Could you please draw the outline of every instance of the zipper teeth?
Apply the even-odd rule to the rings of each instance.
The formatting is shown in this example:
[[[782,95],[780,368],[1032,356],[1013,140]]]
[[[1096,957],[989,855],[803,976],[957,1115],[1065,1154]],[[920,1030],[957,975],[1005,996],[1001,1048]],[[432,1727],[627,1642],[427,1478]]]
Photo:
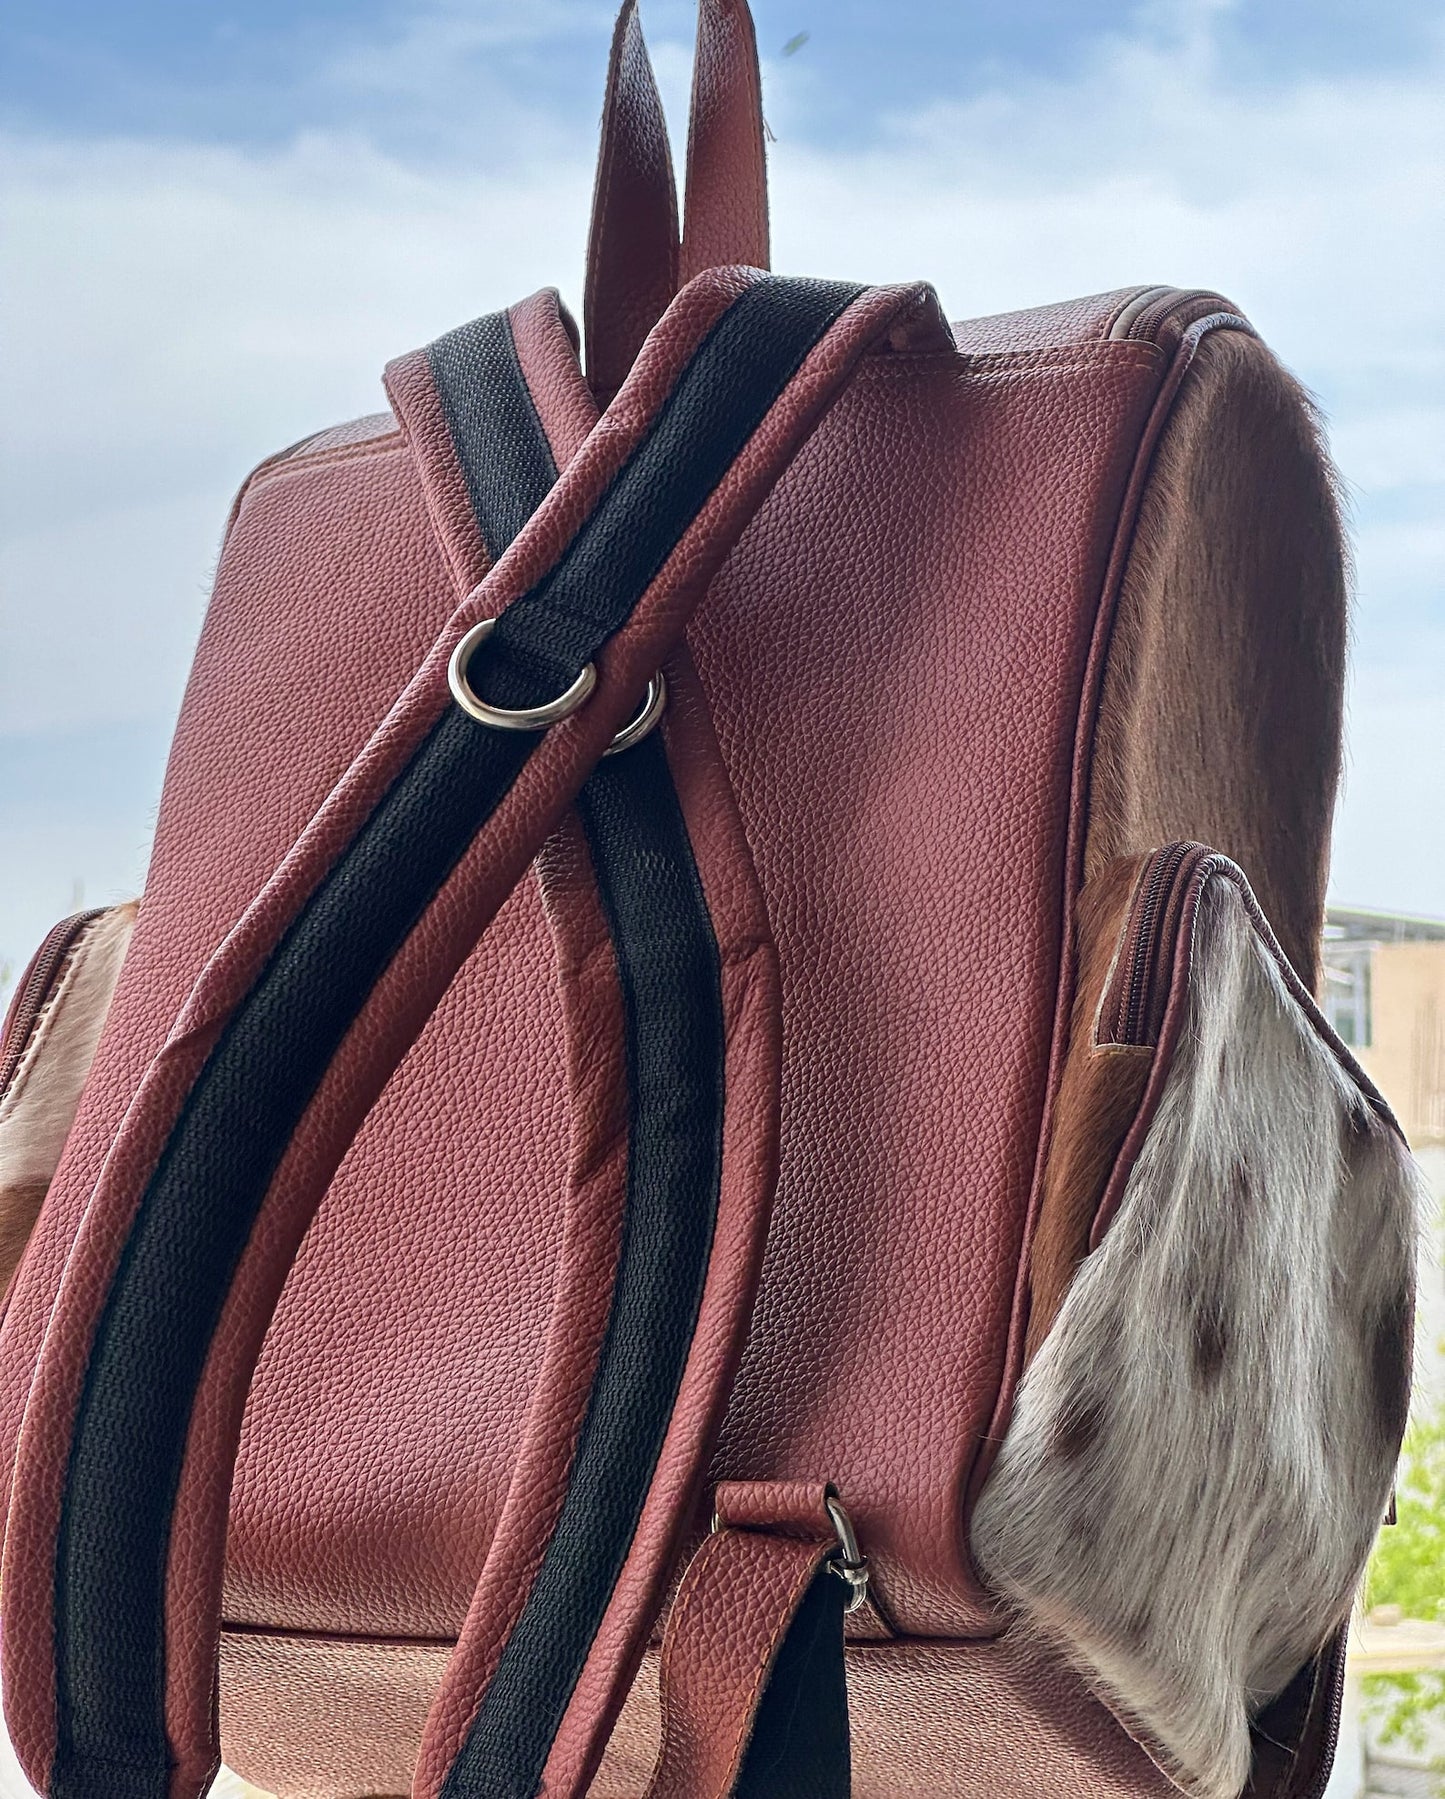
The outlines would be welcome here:
[[[37,1020],[52,990],[56,977],[83,929],[101,914],[100,908],[67,917],[51,928],[35,954],[11,1006],[3,1039],[0,1043],[0,1098],[4,1095],[18,1068]]]
[[[1126,336],[1128,340],[1137,340],[1151,337],[1159,325],[1169,314],[1185,303],[1209,296],[1206,290],[1193,289],[1189,290],[1172,289],[1146,304],[1130,323]]]
[[[1142,1015],[1147,994],[1148,977],[1152,970],[1163,900],[1167,899],[1179,869],[1194,847],[1190,842],[1176,842],[1155,853],[1154,863],[1139,902],[1138,929],[1131,961],[1128,986],[1121,1006],[1119,1042],[1139,1043],[1144,1022]]]
[[[1322,1760],[1322,1766],[1301,1799],[1323,1799],[1330,1782],[1339,1741],[1344,1699],[1346,1652],[1341,1650],[1338,1656],[1338,1664],[1333,1672],[1330,1708],[1327,1718],[1325,1738],[1325,1750]]]

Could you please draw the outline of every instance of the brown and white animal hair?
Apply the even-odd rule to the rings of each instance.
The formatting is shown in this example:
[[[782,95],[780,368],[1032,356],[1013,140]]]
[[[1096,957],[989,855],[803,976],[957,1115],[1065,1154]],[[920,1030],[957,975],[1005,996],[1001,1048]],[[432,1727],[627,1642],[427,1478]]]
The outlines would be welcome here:
[[[1388,1497],[1406,1417],[1419,1189],[1409,1154],[1290,989],[1237,885],[1216,877],[1200,895],[1186,1020],[1157,1110],[1107,1235],[1082,1262],[1019,1388],[1014,1416],[972,1520],[972,1548],[982,1575],[1028,1629],[1064,1651],[1179,1785],[1197,1799],[1235,1799],[1250,1776],[1250,1722],[1345,1620]]]
[[[1094,737],[1085,870],[1090,880],[1108,863],[1180,838],[1208,844],[1243,867],[1289,960],[1308,987],[1315,985],[1333,817],[1340,773],[1348,568],[1333,474],[1312,402],[1262,342],[1242,329],[1205,334],[1184,378],[1150,467],[1115,615]]]
[[[8,1283],[22,1255],[63,1150],[96,1049],[136,918],[137,902],[129,902],[97,914],[75,938],[30,1029],[20,1057],[0,1100],[0,1290]]]

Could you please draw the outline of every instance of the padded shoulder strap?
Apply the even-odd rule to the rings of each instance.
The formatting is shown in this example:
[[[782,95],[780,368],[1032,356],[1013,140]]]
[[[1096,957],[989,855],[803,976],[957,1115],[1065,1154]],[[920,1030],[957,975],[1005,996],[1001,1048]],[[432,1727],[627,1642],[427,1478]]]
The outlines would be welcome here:
[[[633,710],[719,564],[866,349],[914,315],[938,317],[926,288],[864,290],[728,272],[703,277],[680,295],[614,403],[507,551],[461,604],[409,687],[201,975],[168,1040],[143,1079],[93,1192],[47,1332],[20,1437],[1,1597],[6,1713],[29,1778],[56,1799],[198,1799],[215,1769],[214,1675],[227,1498],[245,1392],[268,1318],[306,1225],[367,1110],[474,944]],[[544,734],[489,728],[454,703],[447,668],[467,637],[462,686],[494,708],[544,707],[595,668],[595,689]],[[393,392],[425,385],[433,365],[425,354],[393,367]],[[446,399],[434,386],[433,426],[469,400],[464,381]],[[462,492],[482,491],[484,462],[462,460]],[[486,347],[470,340],[449,346],[464,361]],[[681,1491],[657,1496],[664,1513],[687,1503]]]

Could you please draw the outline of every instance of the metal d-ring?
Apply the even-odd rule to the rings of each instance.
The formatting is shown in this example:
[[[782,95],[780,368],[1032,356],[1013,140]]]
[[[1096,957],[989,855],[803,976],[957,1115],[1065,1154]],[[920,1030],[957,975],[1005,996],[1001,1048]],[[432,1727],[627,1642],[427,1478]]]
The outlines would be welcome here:
[[[838,1540],[838,1548],[829,1555],[828,1566],[851,1589],[845,1608],[845,1616],[861,1609],[867,1599],[870,1576],[869,1565],[861,1550],[852,1522],[835,1488],[830,1483],[825,1490],[824,1505]],[[717,1534],[725,1528],[717,1507],[712,1512],[710,1528],[712,1534]]]
[[[667,704],[667,687],[663,673],[659,670],[650,680],[640,708],[632,720],[619,731],[604,754],[604,758],[623,752],[640,742],[651,732],[661,718]]]
[[[448,664],[448,683],[455,701],[469,716],[492,728],[514,731],[539,732],[565,719],[581,707],[593,691],[597,678],[594,664],[588,661],[569,688],[554,700],[535,707],[514,709],[494,706],[482,700],[470,685],[467,670],[472,654],[491,637],[498,619],[486,618],[474,625],[455,646]],[[644,739],[658,723],[667,705],[667,686],[661,670],[650,680],[638,713],[615,736],[603,756],[609,756],[625,751]]]
[[[498,621],[488,617],[472,627],[456,645],[448,665],[448,681],[453,698],[469,716],[490,727],[503,730],[533,732],[544,730],[568,717],[586,701],[596,684],[596,669],[588,662],[565,692],[552,701],[535,707],[515,709],[495,707],[483,701],[473,690],[467,677],[467,666],[473,653],[490,637]]]
[[[845,1616],[861,1609],[867,1598],[870,1573],[866,1558],[862,1554],[853,1525],[835,1490],[830,1487],[825,1494],[825,1508],[839,1540],[839,1552],[828,1565],[850,1587],[850,1595],[845,1608]]]

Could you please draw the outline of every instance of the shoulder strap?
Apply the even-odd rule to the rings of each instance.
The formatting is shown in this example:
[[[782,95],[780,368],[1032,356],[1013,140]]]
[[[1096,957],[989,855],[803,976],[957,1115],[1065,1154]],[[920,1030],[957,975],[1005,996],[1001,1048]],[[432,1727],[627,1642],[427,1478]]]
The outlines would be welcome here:
[[[716,1490],[713,1527],[684,1574],[669,1611],[661,1664],[661,1746],[646,1799],[849,1799],[851,1779],[843,1626],[845,1612],[863,1598],[852,1579],[865,1573],[861,1562],[841,1563],[837,1523],[829,1508],[837,1498],[827,1487],[763,1482],[723,1484]]]
[[[676,195],[666,127],[634,0],[625,0],[613,36],[593,208],[584,311],[589,383],[604,403],[619,386],[645,337],[680,283],[711,267],[740,265],[766,269],[769,265],[767,174],[760,76],[753,23],[746,0],[699,0],[687,161],[684,233],[679,259]]]
[[[614,403],[508,549],[459,609],[389,716],[208,965],[138,1092],[93,1192],[42,1347],[17,1456],[4,1571],[4,1672],[8,1717],[30,1779],[55,1799],[196,1799],[215,1767],[214,1678],[227,1495],[245,1392],[267,1320],[307,1223],[367,1109],[437,1003],[455,971],[632,712],[723,557],[868,347],[932,301],[926,288],[864,290],[732,273],[707,275],[681,294]],[[727,1239],[717,1223],[698,1311],[655,1461],[675,1486],[644,1470],[637,1542],[647,1541],[648,1506],[665,1526],[685,1510],[707,1426],[678,1420],[690,1373],[707,1382],[706,1294]],[[524,1670],[546,1660],[548,1632],[528,1631],[536,1562],[500,1601],[486,1600],[488,1643],[479,1647],[475,1610],[459,1650],[469,1670],[501,1669],[516,1631]],[[451,354],[463,371],[488,352],[486,332],[393,367],[391,382],[403,411],[431,377],[435,399],[421,429],[439,429],[480,401],[483,385],[434,379]],[[625,1664],[660,1577],[644,1572],[626,1596],[632,1625],[608,1641],[610,1594],[591,1612],[581,1669],[561,1671],[558,1745],[592,1662]],[[484,725],[452,699],[449,663],[461,694],[497,710],[569,708],[556,727],[539,734]],[[452,1707],[450,1736],[460,1759],[494,1691],[490,1679],[468,1718]],[[485,446],[457,469],[453,492],[483,491]],[[438,1790],[487,1793],[465,1770]],[[580,1237],[568,1254],[596,1256],[597,1241]],[[569,1751],[580,1771],[593,1751],[579,1740]],[[669,1432],[686,1451],[667,1464]],[[548,1529],[568,1517],[565,1491]]]
[[[416,1795],[579,1790],[629,1685],[687,1514],[674,1500],[647,1506],[649,1484],[667,1495],[691,1492],[700,1479],[746,1329],[776,1162],[780,999],[767,915],[704,698],[684,653],[665,665],[669,704],[664,730],[598,766],[538,862],[546,909],[556,934],[569,1029],[574,1169],[549,1341],[509,1494],[461,1640],[434,1703],[413,1786]],[[477,470],[467,516],[447,507],[449,463],[415,403],[401,405],[430,500],[456,560],[466,563],[468,535],[503,549],[514,513],[538,503],[597,418],[590,394],[564,380],[572,359],[552,296],[515,308],[485,370],[486,407],[469,409],[458,386],[480,375],[466,351],[476,325],[433,347],[430,372],[453,417],[473,416],[472,442],[455,441]],[[691,1340],[708,1346],[704,1373],[686,1371]]]

